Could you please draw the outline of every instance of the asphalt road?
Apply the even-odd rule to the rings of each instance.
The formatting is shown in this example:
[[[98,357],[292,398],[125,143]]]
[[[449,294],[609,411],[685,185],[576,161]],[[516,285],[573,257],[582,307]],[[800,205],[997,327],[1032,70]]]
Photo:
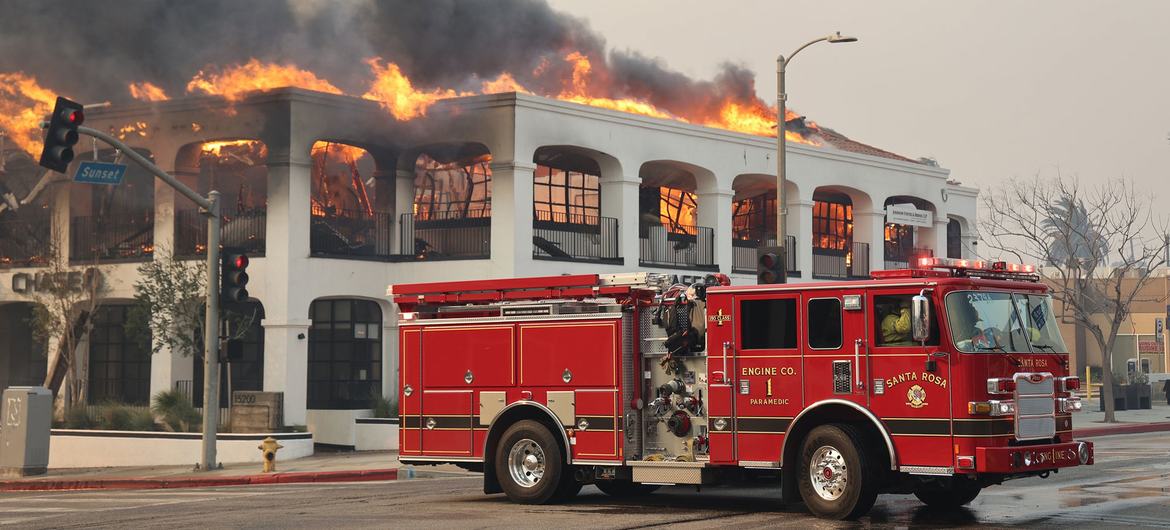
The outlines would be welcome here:
[[[438,473],[421,468],[419,478],[379,483],[282,485],[151,491],[106,491],[0,494],[0,524],[23,528],[116,527],[153,528],[198,527],[309,528],[370,527],[483,528],[487,527],[532,528],[631,528],[661,526],[675,528],[752,528],[761,526],[823,528],[857,525],[818,520],[810,516],[801,505],[781,505],[776,488],[717,488],[669,487],[640,500],[610,498],[589,485],[573,502],[555,506],[523,506],[510,503],[501,495],[482,495],[480,476],[457,473]],[[1058,473],[1047,479],[1023,479],[988,489],[965,510],[942,512],[927,509],[912,496],[881,496],[870,514],[858,522],[869,527],[962,527],[969,526],[1090,528],[1121,527],[1170,528],[1170,432],[1097,438],[1097,466]]]

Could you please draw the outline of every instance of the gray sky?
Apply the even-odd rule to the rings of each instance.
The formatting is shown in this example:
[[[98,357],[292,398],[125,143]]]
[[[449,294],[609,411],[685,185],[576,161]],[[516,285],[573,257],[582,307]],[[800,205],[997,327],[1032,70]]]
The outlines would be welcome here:
[[[862,39],[854,44],[819,44],[803,51],[789,67],[787,79],[790,106],[820,123],[861,141],[912,157],[933,156],[964,184],[980,186],[1014,176],[1072,174],[1088,180],[1125,176],[1164,199],[1170,196],[1170,1],[1091,2],[1085,1],[855,1],[549,0],[556,9],[587,19],[613,49],[631,49],[661,60],[674,69],[695,77],[710,78],[721,61],[741,63],[757,73],[757,90],[766,100],[775,101],[775,58],[809,40],[838,30]]]

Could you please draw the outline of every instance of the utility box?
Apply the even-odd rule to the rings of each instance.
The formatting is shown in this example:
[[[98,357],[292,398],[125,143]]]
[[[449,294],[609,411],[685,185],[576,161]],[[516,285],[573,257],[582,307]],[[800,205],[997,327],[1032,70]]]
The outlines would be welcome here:
[[[44,474],[48,465],[53,396],[48,389],[41,387],[10,387],[3,392],[0,404],[0,476],[15,477]]]
[[[283,426],[283,392],[234,391],[232,397],[232,405],[230,419],[230,428],[232,433],[270,433],[275,432]]]

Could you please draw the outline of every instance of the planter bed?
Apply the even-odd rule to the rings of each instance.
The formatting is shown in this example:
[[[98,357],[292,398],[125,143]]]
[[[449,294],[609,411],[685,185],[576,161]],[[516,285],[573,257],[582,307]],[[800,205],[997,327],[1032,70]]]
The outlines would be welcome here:
[[[140,466],[194,465],[202,459],[202,435],[198,433],[186,433],[52,429],[50,443],[49,468],[74,468]],[[280,461],[302,458],[313,454],[312,433],[268,433],[246,434],[220,433],[217,437],[217,460],[223,463],[262,463],[262,456],[257,447],[264,438],[271,436],[284,446],[277,455]]]
[[[399,450],[399,418],[356,418],[355,423],[355,449],[359,451],[376,450]]]

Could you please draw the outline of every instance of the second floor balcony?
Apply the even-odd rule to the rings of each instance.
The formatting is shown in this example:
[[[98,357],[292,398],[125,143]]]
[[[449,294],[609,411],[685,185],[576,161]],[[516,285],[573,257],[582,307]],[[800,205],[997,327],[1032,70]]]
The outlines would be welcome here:
[[[265,254],[266,211],[262,208],[241,211],[227,210],[222,212],[223,218],[221,222],[221,246],[238,249],[254,256],[261,256]],[[207,242],[207,217],[194,209],[175,211],[175,257],[186,258],[205,255]]]
[[[863,242],[849,242],[847,249],[834,249],[815,247],[812,250],[813,269],[812,276],[817,279],[866,279],[870,277],[870,244]]]
[[[0,268],[15,267],[33,267],[46,265],[50,259],[51,219],[51,212],[46,209],[20,211],[18,214],[8,213],[0,219]]]
[[[76,263],[99,261],[132,261],[148,259],[154,253],[154,214],[152,210],[131,214],[88,216],[79,216],[71,218],[70,231],[70,261]]]
[[[640,266],[689,269],[708,271],[717,271],[718,267],[714,259],[714,229],[707,227],[684,225],[677,225],[673,231],[660,224],[641,224],[639,232]]]
[[[614,218],[577,215],[537,210],[534,214],[533,233],[533,258],[540,259],[610,263],[622,264],[619,248],[618,220]]]

